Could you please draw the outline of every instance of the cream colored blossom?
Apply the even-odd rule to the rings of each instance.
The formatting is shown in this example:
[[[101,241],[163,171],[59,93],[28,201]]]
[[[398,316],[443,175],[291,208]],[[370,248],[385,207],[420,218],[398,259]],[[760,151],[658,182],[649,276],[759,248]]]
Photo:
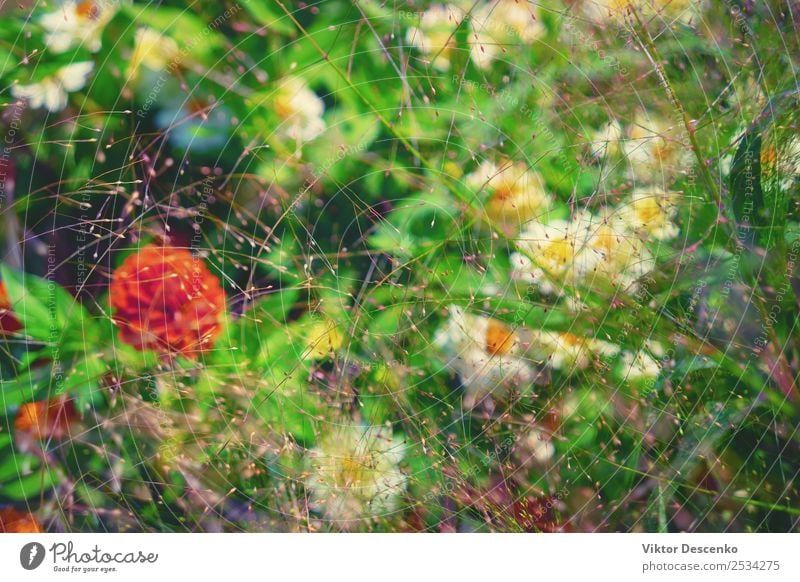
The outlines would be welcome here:
[[[130,78],[136,78],[143,67],[156,72],[164,70],[173,62],[177,62],[180,54],[180,49],[174,40],[149,27],[142,27],[136,30],[134,49],[130,59],[128,74]]]
[[[677,236],[679,229],[673,221],[677,210],[675,204],[676,194],[667,192],[657,187],[641,188],[634,190],[628,201],[620,206],[618,210],[619,216],[627,228],[649,239],[660,240],[667,240]]]
[[[636,281],[655,267],[655,260],[642,239],[620,216],[614,209],[603,209],[596,215],[584,210],[579,212],[570,220],[556,220],[546,224],[534,222],[528,223],[519,237],[517,244],[525,253],[511,253],[512,278],[536,284],[544,294],[564,295],[564,288],[586,286],[592,289],[602,289],[608,284],[622,290],[631,291],[635,289]],[[656,231],[663,235],[666,231]]]
[[[518,228],[533,219],[541,219],[552,203],[551,198],[546,191],[544,182],[540,175],[521,162],[503,162],[500,167],[491,161],[484,161],[477,169],[466,177],[467,184],[474,192],[486,192],[485,213],[490,219],[501,224]]]
[[[90,0],[85,0],[78,2],[69,0],[54,11],[43,15],[40,20],[42,27],[46,30],[45,43],[50,50],[55,53],[63,53],[75,47],[81,47],[96,53],[101,47],[101,38],[103,30],[116,12],[117,6],[111,2],[97,2]]]
[[[641,17],[647,21],[655,18],[670,24],[676,22],[689,23],[697,20],[705,5],[705,0],[582,0],[581,7],[583,13],[598,24],[604,24],[610,21],[621,25],[633,7]]]
[[[604,24],[609,20],[619,22],[623,21],[628,10],[630,4],[639,4],[636,0],[604,0],[582,0],[580,6],[583,13],[588,17],[598,24]]]
[[[282,79],[279,83],[273,104],[274,110],[282,122],[280,130],[285,136],[296,141],[299,146],[303,143],[313,140],[325,131],[326,125],[323,118],[324,110],[324,102],[309,87],[307,83],[303,78],[290,76]]]
[[[587,212],[581,213],[577,220],[583,224],[587,234],[586,245],[583,249],[584,256],[582,263],[590,268],[583,270],[586,285],[593,287],[605,280],[621,290],[632,291],[636,289],[636,281],[655,267],[655,260],[643,241],[612,210],[604,209],[597,216]]]
[[[477,7],[471,17],[470,22],[472,30],[470,55],[475,64],[482,68],[489,68],[494,60],[500,58],[505,47],[531,43],[544,35],[545,29],[539,18],[534,3],[523,0],[494,0]]]
[[[409,28],[406,35],[407,42],[419,50],[433,67],[443,71],[450,70],[450,61],[456,48],[455,32],[465,15],[462,9],[456,6],[438,4],[430,7],[420,18],[418,25]]]
[[[590,150],[593,156],[597,159],[602,159],[608,156],[613,156],[619,153],[620,149],[619,145],[623,135],[622,127],[618,121],[612,120],[592,134],[590,142]]]
[[[523,439],[522,446],[525,451],[531,458],[535,462],[541,464],[545,464],[551,460],[555,453],[555,448],[550,437],[543,431],[537,428],[532,428]]]
[[[605,341],[578,336],[569,332],[559,332],[543,330],[538,330],[532,333],[530,348],[531,353],[542,360],[554,369],[569,371],[576,368],[581,369],[586,368],[594,357],[612,357],[619,352],[619,347]]]
[[[390,427],[339,426],[322,437],[317,447],[308,452],[307,467],[309,472],[306,483],[309,494],[311,508],[321,513],[324,518],[331,521],[333,526],[340,529],[351,529],[357,526],[361,520],[385,516],[397,508],[399,496],[405,491],[407,479],[399,467],[405,452],[403,440],[392,434]]]
[[[543,293],[559,295],[563,294],[563,286],[575,284],[581,280],[586,272],[590,270],[593,263],[598,257],[585,251],[588,240],[588,231],[584,222],[579,221],[555,220],[547,224],[532,221],[526,225],[518,240],[518,246],[528,253],[513,253],[511,257],[513,278],[537,284]],[[530,258],[535,257],[535,263]]]
[[[642,184],[663,184],[670,181],[691,162],[691,154],[688,146],[682,143],[682,126],[670,123],[665,120],[657,118],[649,118],[639,115],[627,129],[623,147],[628,163],[628,171],[631,178]]]
[[[522,343],[518,334],[503,322],[489,317],[467,314],[459,306],[449,306],[449,322],[436,334],[435,343],[449,358],[448,366],[457,373],[465,389],[465,407],[470,408],[483,397],[492,394],[502,395],[511,386],[522,386],[532,381],[535,376],[535,371],[531,364],[523,357]]]
[[[59,112],[67,106],[68,93],[77,91],[83,88],[94,68],[94,64],[90,60],[71,64],[60,68],[56,73],[37,82],[25,85],[13,85],[10,92],[14,97],[26,99],[29,107],[34,109],[44,107],[51,112]]]
[[[645,350],[640,350],[634,353],[629,351],[624,351],[622,355],[623,371],[623,376],[628,380],[634,381],[642,379],[652,379],[658,377],[661,371],[661,367],[656,359]]]

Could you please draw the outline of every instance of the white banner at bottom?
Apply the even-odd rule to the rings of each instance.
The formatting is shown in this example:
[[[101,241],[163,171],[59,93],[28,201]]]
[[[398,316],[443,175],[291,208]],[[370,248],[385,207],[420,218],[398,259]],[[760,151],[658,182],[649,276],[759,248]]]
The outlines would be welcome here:
[[[78,580],[129,581],[186,579],[192,582],[230,580],[373,580],[383,582],[422,580],[539,580],[550,576],[560,579],[623,580],[800,580],[800,534],[55,534],[0,534],[0,581]]]

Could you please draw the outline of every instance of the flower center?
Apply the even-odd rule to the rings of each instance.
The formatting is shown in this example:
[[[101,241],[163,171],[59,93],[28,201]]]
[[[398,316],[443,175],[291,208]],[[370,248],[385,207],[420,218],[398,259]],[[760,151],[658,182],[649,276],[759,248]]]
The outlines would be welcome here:
[[[516,339],[516,334],[507,326],[501,322],[493,319],[489,320],[486,335],[486,351],[493,356],[498,355],[502,356],[510,351]]]
[[[93,1],[89,0],[78,3],[76,7],[76,12],[79,17],[92,20],[97,20],[100,15],[100,8]]]
[[[636,215],[643,224],[654,223],[661,217],[662,211],[661,207],[658,202],[654,197],[649,197],[638,202],[636,209]]]
[[[504,182],[497,187],[495,189],[491,197],[492,202],[496,202],[500,203],[505,202],[511,199],[516,195],[517,191],[516,187],[512,184]]]
[[[582,346],[584,342],[584,338],[575,335],[568,332],[563,332],[565,333],[560,334],[560,339],[562,343],[566,346],[571,347]]]
[[[347,456],[342,459],[340,469],[337,476],[337,485],[341,487],[347,487],[359,484],[363,479],[367,466],[368,458],[364,456]]]
[[[553,241],[543,249],[543,256],[550,261],[557,264],[564,265],[569,262],[573,254],[571,244],[569,240],[565,238],[560,238]]]
[[[603,251],[607,254],[610,254],[619,242],[618,237],[619,236],[613,229],[606,225],[599,227],[591,247]]]

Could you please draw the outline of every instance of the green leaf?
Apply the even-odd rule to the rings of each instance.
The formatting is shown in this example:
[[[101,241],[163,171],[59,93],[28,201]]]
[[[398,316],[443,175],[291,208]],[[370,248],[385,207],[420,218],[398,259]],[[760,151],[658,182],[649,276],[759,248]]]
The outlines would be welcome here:
[[[256,397],[258,402],[256,410],[261,422],[272,431],[283,434],[288,434],[305,446],[310,446],[316,439],[318,420],[324,408],[318,397],[309,390],[302,380],[306,374],[304,370],[295,370],[290,372],[274,374],[279,383],[274,388],[270,388]]]
[[[268,30],[281,34],[292,35],[296,32],[295,27],[290,18],[279,9],[266,2],[245,2],[244,7],[254,18],[260,24],[264,25]]]
[[[39,367],[28,371],[11,380],[0,379],[0,406],[3,410],[7,410],[12,407],[18,406],[24,402],[35,400],[37,395],[52,378],[50,367]]]
[[[12,481],[4,485],[0,485],[0,498],[5,498],[14,501],[21,501],[29,499],[39,495],[44,490],[51,488],[58,480],[58,476],[51,470],[47,470],[43,473],[38,471],[31,474]]]
[[[800,89],[782,92],[774,97],[762,111],[742,137],[734,158],[729,178],[734,215],[738,224],[740,241],[749,246],[756,244],[767,249],[777,244],[783,244],[783,229],[786,221],[788,198],[779,185],[765,180],[762,172],[761,161],[763,142],[770,132],[774,132],[781,124],[784,114],[792,115],[797,105]]]
[[[756,233],[752,228],[764,225],[761,213],[764,206],[763,195],[761,183],[761,167],[760,160],[762,140],[759,132],[748,132],[742,137],[741,142],[736,152],[730,174],[730,188],[732,199],[734,215],[738,223],[740,240],[746,245],[751,246],[756,242]]]
[[[88,319],[88,314],[81,304],[60,285],[33,275],[15,271],[4,265],[0,265],[0,276],[6,287],[13,310],[23,326],[24,333],[33,339],[51,344],[60,342],[67,328],[80,329]]]
[[[0,265],[0,277],[5,285],[14,314],[23,326],[25,334],[35,339],[46,341],[50,340],[50,311],[45,304],[49,295],[46,283],[13,270],[5,265]]]

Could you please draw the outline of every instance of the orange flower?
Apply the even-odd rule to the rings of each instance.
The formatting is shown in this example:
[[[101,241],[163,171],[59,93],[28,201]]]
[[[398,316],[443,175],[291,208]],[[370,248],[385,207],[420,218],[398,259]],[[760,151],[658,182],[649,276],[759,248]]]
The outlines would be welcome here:
[[[501,356],[510,352],[517,342],[517,336],[509,326],[498,320],[492,318],[488,320],[486,334],[486,351],[493,356],[497,355]]]
[[[225,301],[225,295],[218,278],[209,271],[204,262],[185,249],[151,244],[130,255],[113,274],[110,290],[111,305],[115,311],[114,321],[120,326],[120,339],[139,350],[151,349],[159,352],[194,357],[202,351],[210,348],[221,332]]]
[[[0,533],[43,533],[44,530],[34,516],[29,512],[21,512],[12,507],[7,507],[0,510]]]
[[[77,413],[72,401],[63,396],[52,399],[33,402],[21,405],[15,418],[14,427],[18,435],[32,437],[36,439],[62,439],[69,436],[70,426],[77,418]]]
[[[11,310],[12,307],[5,286],[1,280],[0,282],[0,335],[4,335],[13,333],[21,329],[22,326]]]

